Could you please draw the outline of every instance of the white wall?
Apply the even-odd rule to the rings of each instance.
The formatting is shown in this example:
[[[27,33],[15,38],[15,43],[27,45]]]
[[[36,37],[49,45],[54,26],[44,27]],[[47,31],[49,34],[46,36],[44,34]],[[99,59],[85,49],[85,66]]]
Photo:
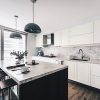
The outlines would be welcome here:
[[[15,18],[12,16],[17,15],[19,16],[18,23],[18,30],[22,30],[23,32],[24,28],[24,27],[27,23],[32,22],[32,16],[33,18],[32,13],[32,2],[31,4],[30,0],[0,0],[0,25],[3,25],[8,27],[15,28]]]
[[[34,54],[34,49],[36,44],[35,41],[35,35],[34,35],[31,33],[29,33],[27,37],[27,52],[28,50],[27,61],[30,62],[31,62],[33,54]]]

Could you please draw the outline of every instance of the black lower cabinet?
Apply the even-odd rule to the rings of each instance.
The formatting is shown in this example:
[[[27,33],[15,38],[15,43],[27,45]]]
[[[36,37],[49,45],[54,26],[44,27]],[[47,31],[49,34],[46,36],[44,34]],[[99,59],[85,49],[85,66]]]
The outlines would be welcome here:
[[[68,75],[68,71],[69,70],[65,69],[61,71],[59,71],[57,72],[43,77],[32,81],[21,85],[19,87],[19,100],[68,100],[68,78],[67,73]]]

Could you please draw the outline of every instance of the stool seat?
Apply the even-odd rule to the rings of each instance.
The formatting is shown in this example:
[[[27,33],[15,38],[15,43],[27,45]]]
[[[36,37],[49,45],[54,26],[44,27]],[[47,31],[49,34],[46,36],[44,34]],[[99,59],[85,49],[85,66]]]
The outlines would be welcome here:
[[[0,81],[0,90],[2,90],[0,91],[5,90],[18,84],[12,79],[6,79],[8,80]]]
[[[4,71],[0,70],[0,77],[7,76],[7,75]]]
[[[8,76],[4,71],[0,70],[0,81],[3,80],[5,80],[6,76]]]

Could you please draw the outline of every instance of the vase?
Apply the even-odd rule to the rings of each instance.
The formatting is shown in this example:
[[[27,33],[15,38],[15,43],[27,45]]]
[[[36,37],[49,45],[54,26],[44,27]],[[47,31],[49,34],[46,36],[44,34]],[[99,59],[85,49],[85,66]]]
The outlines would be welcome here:
[[[17,59],[16,62],[16,64],[23,64],[24,63],[24,59]]]

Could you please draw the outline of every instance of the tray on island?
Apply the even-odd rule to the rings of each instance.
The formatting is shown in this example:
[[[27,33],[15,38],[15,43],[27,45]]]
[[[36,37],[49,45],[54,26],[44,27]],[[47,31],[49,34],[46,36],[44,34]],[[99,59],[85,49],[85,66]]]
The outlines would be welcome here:
[[[40,63],[31,64],[33,63],[27,63],[27,65],[38,65]]]
[[[26,65],[24,64],[16,64],[18,65],[8,66],[7,69],[11,69],[19,67],[24,67]]]

